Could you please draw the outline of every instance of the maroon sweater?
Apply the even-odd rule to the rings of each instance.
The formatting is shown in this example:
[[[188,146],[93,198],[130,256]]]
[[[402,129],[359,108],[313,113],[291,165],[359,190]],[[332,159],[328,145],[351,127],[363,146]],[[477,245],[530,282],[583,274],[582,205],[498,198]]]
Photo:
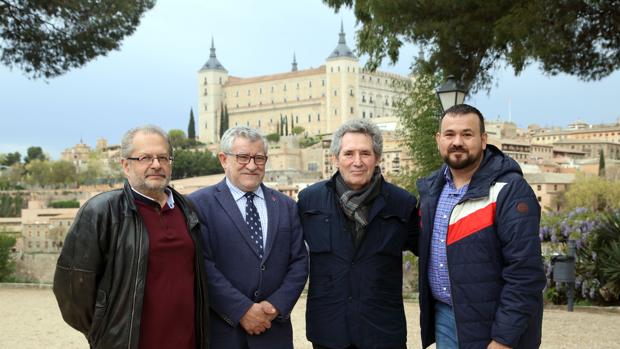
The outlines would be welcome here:
[[[195,349],[195,332],[194,259],[195,251],[193,241],[189,234],[185,217],[181,209],[176,206],[171,209],[166,203],[162,208],[158,203],[140,195],[134,192],[134,199],[148,232],[149,244],[146,281],[141,319],[139,347],[143,349],[151,348],[190,349]]]

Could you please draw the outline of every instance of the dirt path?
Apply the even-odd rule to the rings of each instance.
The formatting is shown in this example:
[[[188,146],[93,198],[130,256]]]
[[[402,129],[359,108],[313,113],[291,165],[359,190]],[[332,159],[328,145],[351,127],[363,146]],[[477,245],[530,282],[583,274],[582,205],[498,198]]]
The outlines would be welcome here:
[[[51,289],[18,289],[0,288],[0,349],[28,349],[51,348],[66,349],[89,348],[82,335],[64,323],[59,312]],[[545,309],[543,329],[543,348],[553,349],[620,348],[620,313],[578,311],[571,313],[558,309]],[[301,298],[292,315],[295,337],[295,348],[300,349],[310,349],[311,345],[305,340],[304,321],[305,298]],[[418,303],[406,302],[406,310],[409,336],[408,345],[409,349],[421,348],[418,330]]]

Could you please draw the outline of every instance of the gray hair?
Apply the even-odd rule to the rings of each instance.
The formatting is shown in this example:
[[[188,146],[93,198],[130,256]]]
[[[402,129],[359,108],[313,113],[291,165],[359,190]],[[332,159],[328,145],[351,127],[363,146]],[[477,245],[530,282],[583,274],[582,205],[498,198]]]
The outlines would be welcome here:
[[[373,123],[369,121],[361,119],[352,119],[343,124],[334,132],[330,149],[331,154],[337,157],[341,149],[341,140],[346,133],[360,133],[365,134],[371,137],[373,145],[373,151],[378,158],[382,155],[383,141],[381,130]]]
[[[238,137],[245,138],[252,142],[257,141],[261,141],[263,145],[264,154],[267,155],[268,148],[268,144],[266,139],[258,130],[245,126],[237,126],[227,129],[220,140],[220,150],[225,153],[231,153],[234,140]]]
[[[153,125],[146,125],[131,129],[124,134],[121,141],[121,157],[124,158],[130,157],[133,150],[133,141],[137,133],[151,134],[155,134],[160,135],[164,139],[168,146],[168,151],[170,156],[174,155],[173,154],[173,149],[168,136],[165,131],[161,128],[157,126]]]

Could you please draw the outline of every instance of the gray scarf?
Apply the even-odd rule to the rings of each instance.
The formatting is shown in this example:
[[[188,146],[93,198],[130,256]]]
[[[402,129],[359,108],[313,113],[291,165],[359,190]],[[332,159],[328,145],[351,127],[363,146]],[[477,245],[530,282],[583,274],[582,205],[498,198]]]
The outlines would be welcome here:
[[[336,175],[336,191],[339,197],[340,204],[346,216],[355,223],[354,235],[353,237],[356,248],[361,241],[365,232],[365,228],[368,224],[368,214],[372,203],[379,194],[381,189],[382,175],[379,167],[376,166],[370,182],[366,187],[356,191],[348,188],[340,174]]]

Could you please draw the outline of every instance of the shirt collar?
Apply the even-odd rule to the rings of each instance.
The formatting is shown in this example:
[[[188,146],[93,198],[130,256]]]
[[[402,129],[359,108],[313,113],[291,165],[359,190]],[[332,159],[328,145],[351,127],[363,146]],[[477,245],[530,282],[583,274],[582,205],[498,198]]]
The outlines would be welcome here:
[[[132,187],[131,186],[132,191],[134,194],[134,198],[141,201],[151,204],[155,203],[158,207],[160,206],[158,201],[138,191]],[[169,208],[173,209],[175,205],[174,198],[170,189],[165,187],[164,191],[167,195],[167,199],[166,203]]]
[[[451,171],[449,170],[449,166],[446,166],[443,172],[444,177],[447,183],[452,186],[454,185],[453,182]]]
[[[246,193],[246,192],[237,187],[226,177],[226,184],[230,191],[235,201],[237,201],[241,199]],[[254,192],[255,195],[260,198],[264,200],[264,194],[262,188],[263,187],[259,185],[259,186]]]
[[[443,173],[447,185],[454,190],[456,190],[456,187],[453,180],[452,174],[449,168],[449,166],[446,166]],[[464,186],[459,189],[458,188],[458,192],[465,192],[468,190],[469,184],[468,182],[467,184],[463,185]]]

